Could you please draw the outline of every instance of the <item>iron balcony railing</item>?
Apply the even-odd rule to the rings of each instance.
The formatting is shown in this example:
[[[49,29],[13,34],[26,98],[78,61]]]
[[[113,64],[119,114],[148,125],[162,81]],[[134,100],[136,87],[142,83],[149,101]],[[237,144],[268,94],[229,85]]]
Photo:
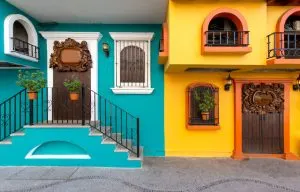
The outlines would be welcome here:
[[[19,53],[23,55],[24,55],[37,59],[39,59],[39,49],[38,47],[27,42],[19,39],[17,38],[12,37],[13,45],[13,49],[12,51]]]
[[[282,58],[289,59],[300,58],[300,31],[287,31],[285,32],[275,32],[267,36],[268,53],[267,57],[268,59],[273,58]]]
[[[249,45],[249,31],[230,31],[210,30],[205,32],[206,39],[205,46],[229,46],[244,47]]]
[[[27,91],[23,90],[0,104],[0,141],[4,140],[12,134],[20,130],[26,125],[60,124],[68,124],[72,125],[77,124],[84,125],[88,125],[102,133],[104,137],[109,138],[116,142],[119,145],[127,149],[138,157],[140,156],[140,139],[139,134],[140,125],[139,118],[135,117],[126,111],[111,102],[99,94],[83,86],[79,94],[79,100],[75,101],[70,101],[68,91],[64,88],[57,88],[45,88],[39,91],[35,100],[28,100]]]

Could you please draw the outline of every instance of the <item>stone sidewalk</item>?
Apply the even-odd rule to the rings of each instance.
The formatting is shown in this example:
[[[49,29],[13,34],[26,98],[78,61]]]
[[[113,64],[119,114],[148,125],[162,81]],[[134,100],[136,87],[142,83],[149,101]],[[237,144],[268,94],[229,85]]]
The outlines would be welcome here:
[[[116,191],[129,192],[149,191],[158,192],[177,192],[181,191],[210,192],[300,192],[300,161],[287,161],[276,159],[255,159],[244,161],[235,161],[230,159],[176,158],[145,158],[143,169],[118,169],[96,168],[60,167],[0,167],[0,192],[13,192],[37,191],[48,192],[72,192],[76,191],[80,192],[85,191],[90,192],[112,192]]]

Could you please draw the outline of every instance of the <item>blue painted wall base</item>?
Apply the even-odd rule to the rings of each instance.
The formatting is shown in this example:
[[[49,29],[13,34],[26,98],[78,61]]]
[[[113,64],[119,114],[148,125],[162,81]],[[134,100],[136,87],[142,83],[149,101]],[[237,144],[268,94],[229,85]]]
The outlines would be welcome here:
[[[104,167],[135,168],[140,168],[142,164],[141,160],[128,160],[128,152],[115,152],[116,144],[102,144],[103,136],[90,135],[90,127],[57,127],[46,127],[41,128],[37,127],[33,128],[24,128],[23,132],[26,135],[21,135],[11,136],[11,144],[0,144],[0,152],[1,156],[0,161],[0,166],[81,166]]]

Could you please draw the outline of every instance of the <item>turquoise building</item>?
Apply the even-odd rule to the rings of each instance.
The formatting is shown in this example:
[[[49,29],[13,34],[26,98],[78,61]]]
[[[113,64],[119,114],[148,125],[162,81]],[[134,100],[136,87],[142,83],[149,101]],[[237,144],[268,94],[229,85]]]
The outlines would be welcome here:
[[[158,58],[161,35],[161,25],[164,13],[158,11],[167,9],[157,9],[159,14],[153,18],[147,17],[147,11],[134,13],[120,13],[120,17],[110,16],[117,11],[108,12],[101,8],[103,13],[98,16],[103,18],[104,22],[99,22],[99,18],[92,18],[98,13],[79,13],[83,18],[73,19],[70,11],[61,12],[62,8],[51,11],[55,6],[48,3],[36,5],[31,1],[24,3],[12,0],[0,1],[0,19],[3,23],[0,28],[0,41],[4,43],[0,47],[0,153],[9,155],[0,158],[0,165],[11,166],[84,166],[117,167],[141,167],[143,158],[149,156],[164,156],[164,67],[158,64]],[[39,70],[43,72],[47,82],[47,86],[38,92],[36,99],[30,100],[26,90],[16,85],[18,70],[34,71]],[[78,79],[82,84],[78,100],[73,101],[69,97],[69,93],[63,84],[66,79]],[[106,6],[103,2],[90,1],[86,6],[91,8],[97,5]],[[118,9],[119,4],[107,3],[107,7]],[[38,7],[45,10],[43,16],[39,17],[41,11],[33,7]],[[123,8],[130,8],[134,9],[132,1]],[[66,1],[62,1],[60,6],[64,6]],[[46,11],[45,6],[51,6]],[[134,3],[137,8],[141,5]],[[57,17],[62,15],[66,17]]]

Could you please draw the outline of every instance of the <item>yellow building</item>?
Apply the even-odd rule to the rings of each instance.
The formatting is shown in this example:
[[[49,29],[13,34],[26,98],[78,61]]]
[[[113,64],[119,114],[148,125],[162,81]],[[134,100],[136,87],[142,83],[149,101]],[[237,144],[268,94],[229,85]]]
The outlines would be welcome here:
[[[273,3],[277,1],[255,0],[242,0],[238,1],[218,0],[169,0],[166,22],[163,27],[163,38],[161,42],[160,63],[165,65],[165,146],[166,156],[231,157],[241,159],[249,157],[269,157],[291,159],[297,159],[300,154],[300,105],[300,85],[297,79],[300,69],[300,6],[294,5],[292,1],[287,1],[283,4]]]

